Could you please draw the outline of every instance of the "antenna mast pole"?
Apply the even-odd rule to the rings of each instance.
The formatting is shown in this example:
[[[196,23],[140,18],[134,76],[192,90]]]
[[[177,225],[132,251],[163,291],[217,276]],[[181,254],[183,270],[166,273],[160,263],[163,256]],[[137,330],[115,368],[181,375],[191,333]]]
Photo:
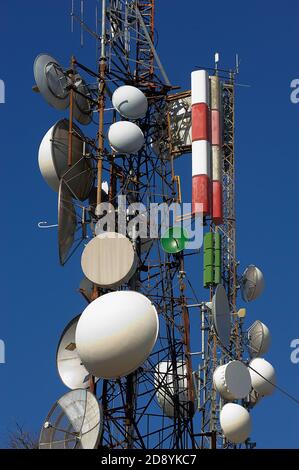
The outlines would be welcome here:
[[[98,137],[98,153],[97,176],[98,183],[97,190],[97,205],[101,204],[102,178],[103,161],[104,145],[104,119],[105,97],[105,85],[106,63],[106,0],[102,0],[102,17],[101,40],[101,52],[99,68],[99,86],[98,109],[99,120]]]

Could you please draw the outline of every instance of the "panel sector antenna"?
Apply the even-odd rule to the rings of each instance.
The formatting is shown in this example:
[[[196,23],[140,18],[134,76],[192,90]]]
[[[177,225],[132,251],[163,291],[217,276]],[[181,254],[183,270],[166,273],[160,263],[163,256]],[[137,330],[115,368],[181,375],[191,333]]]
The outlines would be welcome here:
[[[97,399],[93,394],[86,390],[78,389],[69,392],[62,396],[55,404],[49,413],[42,428],[39,441],[39,449],[93,449],[97,448],[101,436],[103,425],[103,416],[102,409]]]
[[[67,77],[59,63],[54,58],[47,54],[41,54],[36,57],[34,64],[34,77],[39,91],[47,102],[53,107],[59,110],[65,110],[69,105],[69,92],[68,88],[69,82]]]

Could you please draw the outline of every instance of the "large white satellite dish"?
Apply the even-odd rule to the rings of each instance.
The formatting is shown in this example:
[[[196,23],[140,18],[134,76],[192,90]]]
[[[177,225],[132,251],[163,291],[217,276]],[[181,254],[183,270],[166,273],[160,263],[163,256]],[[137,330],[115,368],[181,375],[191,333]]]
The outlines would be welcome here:
[[[226,292],[222,284],[218,284],[216,288],[215,293],[212,300],[212,314],[214,326],[218,337],[220,341],[224,347],[228,348],[230,344],[231,323],[229,303]]]
[[[249,362],[249,372],[251,377],[252,387],[259,395],[264,396],[268,396],[272,394],[275,390],[276,381],[276,377],[275,370],[271,364],[262,358],[255,358]]]
[[[115,109],[125,118],[135,120],[144,117],[146,113],[148,108],[148,104],[147,99],[143,92],[137,88],[133,86],[128,85],[124,85],[116,89],[113,94],[112,99],[112,103]]]
[[[174,397],[175,389],[175,375],[171,361],[162,361],[155,367],[155,377],[154,382],[157,389],[156,396],[158,403],[163,410],[166,416],[173,419],[175,415],[175,401]],[[187,371],[187,366],[181,361],[177,361],[177,377],[178,393],[177,398],[179,405],[179,415],[186,418],[189,414],[189,409]],[[194,375],[193,377],[194,407],[193,412],[195,411],[196,393],[196,387],[194,383]]]
[[[79,319],[76,331],[76,342],[78,353],[83,363],[89,372],[95,376],[107,379],[112,379],[127,375],[136,370],[149,356],[156,342],[159,328],[158,316],[155,308],[149,299],[140,293],[133,291],[117,291],[102,295],[87,306]]]
[[[84,389],[78,389],[69,392],[62,396],[55,404],[50,411],[42,428],[39,441],[39,449],[71,449],[75,448],[84,449],[93,449],[97,448],[102,433],[103,423],[103,414],[102,409],[96,397],[91,393]]]
[[[237,360],[233,360],[226,364],[218,366],[214,372],[213,377],[214,384],[216,388],[222,397],[227,400],[231,400],[242,399],[249,395],[251,388],[251,378],[247,367],[241,362]]]
[[[59,259],[61,264],[64,265],[67,260],[72,247],[74,242],[77,225],[77,218],[71,194],[66,183],[61,179],[58,196],[58,243]]]
[[[269,349],[271,341],[271,337],[270,332],[268,328],[265,324],[258,320],[256,320],[249,328],[247,332],[248,342],[248,346],[251,357],[263,356]]]
[[[78,315],[67,324],[60,338],[56,354],[56,361],[58,373],[63,383],[69,388],[73,390],[80,388],[89,388],[89,381],[90,375],[82,363],[78,355],[75,340],[75,334],[77,325],[80,315]]]
[[[78,73],[75,77],[74,86],[75,86],[74,101],[74,109],[73,107],[74,118],[80,123],[84,125],[88,125],[92,119],[92,109],[90,97],[90,92],[85,82],[81,76]],[[75,92],[77,91],[80,93]]]
[[[245,442],[248,438],[251,432],[251,418],[248,412],[245,408],[238,404],[230,403],[226,403],[223,407],[220,412],[220,425],[222,429],[224,436],[231,442],[236,444]]]
[[[144,137],[143,133],[139,127],[135,124],[131,122],[127,121],[119,121],[111,125],[108,131],[108,139],[111,147],[113,151],[117,153],[132,154],[136,154],[141,149],[144,144]]]
[[[34,77],[39,91],[47,102],[56,109],[62,110],[67,108],[69,104],[69,93],[68,86],[69,84],[68,79],[62,68],[54,58],[47,54],[41,54],[36,57],[34,64]]]
[[[132,276],[136,270],[137,264],[137,256],[131,241],[123,235],[113,232],[103,232],[92,239],[86,246],[83,251],[81,259],[81,265],[83,272],[88,279],[98,286],[106,288],[115,288],[128,281]]]
[[[264,289],[264,279],[263,274],[260,269],[253,265],[249,265],[245,270],[242,276],[241,283],[241,291],[243,299],[247,302],[254,300],[260,296]]]
[[[45,181],[54,191],[58,191],[61,178],[63,178],[68,184],[75,197],[81,200],[85,200],[88,196],[91,190],[93,182],[93,174],[90,160],[84,157],[84,148],[86,153],[87,148],[84,142],[84,136],[80,129],[73,123],[72,150],[72,166],[69,168],[68,161],[69,135],[69,121],[66,119],[62,119],[49,129],[42,141],[39,148],[38,160],[41,173]]]

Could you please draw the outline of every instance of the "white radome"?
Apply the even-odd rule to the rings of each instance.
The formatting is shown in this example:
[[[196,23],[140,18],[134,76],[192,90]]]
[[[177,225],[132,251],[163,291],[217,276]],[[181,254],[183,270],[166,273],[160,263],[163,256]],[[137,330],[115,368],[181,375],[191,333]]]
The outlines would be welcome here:
[[[143,92],[137,88],[133,86],[128,85],[124,85],[116,89],[112,97],[112,103],[114,107],[120,114],[122,116],[128,119],[133,119],[131,120],[139,119],[144,117],[146,113],[148,108],[148,104],[147,99]]]
[[[120,121],[111,125],[108,132],[108,138],[111,148],[117,153],[132,154],[136,154],[141,149],[144,144],[144,137],[143,133],[139,127],[135,124],[131,122],[127,121]]]
[[[272,394],[275,390],[276,378],[275,370],[271,364],[262,358],[254,358],[249,364],[249,372],[251,377],[252,387],[259,395],[263,396],[267,396]]]
[[[233,360],[226,364],[217,367],[213,375],[214,384],[217,390],[224,399],[229,400],[243,399],[250,393],[251,389],[251,378],[248,369],[241,361]]]
[[[137,263],[137,256],[132,243],[128,238],[121,234],[114,232],[104,232],[91,239],[84,249],[81,258],[81,265],[83,272],[87,278],[95,284],[101,287],[114,289],[127,282],[136,271]]]
[[[247,302],[254,300],[259,297],[262,293],[264,289],[264,278],[263,274],[259,268],[253,265],[249,265],[245,270],[242,277],[242,283],[241,287],[242,295],[243,299]]]
[[[76,344],[78,353],[87,370],[95,376],[107,379],[113,379],[127,375],[136,370],[149,356],[156,342],[159,326],[157,311],[149,299],[140,293],[133,291],[118,291],[102,295],[87,306],[79,319],[76,331]]]
[[[224,435],[231,442],[236,444],[245,442],[248,438],[251,432],[251,418],[248,412],[245,408],[240,405],[232,403],[227,403],[222,407],[220,414],[220,425]]]

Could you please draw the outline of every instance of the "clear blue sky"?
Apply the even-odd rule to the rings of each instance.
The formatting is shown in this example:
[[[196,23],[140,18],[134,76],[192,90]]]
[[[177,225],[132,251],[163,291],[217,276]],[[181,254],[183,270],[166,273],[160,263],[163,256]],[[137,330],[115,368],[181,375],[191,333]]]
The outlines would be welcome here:
[[[222,67],[233,66],[234,54],[238,52],[241,59],[241,72],[237,82],[251,86],[236,88],[236,141],[238,256],[242,268],[251,263],[257,264],[265,273],[266,289],[262,297],[248,307],[248,324],[259,318],[270,327],[273,341],[267,359],[276,367],[279,384],[298,397],[299,366],[290,362],[290,341],[299,337],[298,302],[298,125],[299,105],[292,104],[289,97],[291,80],[299,77],[299,64],[297,52],[299,6],[296,0],[263,2],[256,0],[248,2],[215,0],[211,3],[198,0],[157,0],[156,27],[159,33],[158,52],[173,84],[189,89],[190,72],[197,65],[212,66],[214,51],[220,51]],[[38,146],[44,134],[62,114],[48,107],[41,97],[32,93],[33,78],[32,64],[38,52],[50,52],[64,64],[68,63],[71,53],[75,53],[80,61],[94,68],[95,52],[94,43],[86,40],[86,48],[79,50],[79,33],[70,35],[69,0],[29,0],[25,2],[7,0],[0,3],[0,78],[6,83],[6,104],[0,106],[0,150],[2,165],[1,178],[1,270],[2,304],[0,319],[0,337],[6,343],[6,364],[0,366],[0,445],[5,446],[5,433],[17,420],[27,428],[39,431],[42,421],[55,400],[66,391],[56,372],[55,355],[59,335],[67,322],[80,312],[85,303],[76,291],[82,276],[78,254],[62,269],[58,264],[56,230],[40,231],[36,225],[42,219],[56,224],[56,194],[45,185],[38,170],[37,159]],[[253,412],[253,438],[260,447],[298,447],[299,406],[277,392],[271,397],[263,400]],[[184,185],[184,200],[190,199],[191,160],[185,155],[177,166],[177,172],[189,182]]]

